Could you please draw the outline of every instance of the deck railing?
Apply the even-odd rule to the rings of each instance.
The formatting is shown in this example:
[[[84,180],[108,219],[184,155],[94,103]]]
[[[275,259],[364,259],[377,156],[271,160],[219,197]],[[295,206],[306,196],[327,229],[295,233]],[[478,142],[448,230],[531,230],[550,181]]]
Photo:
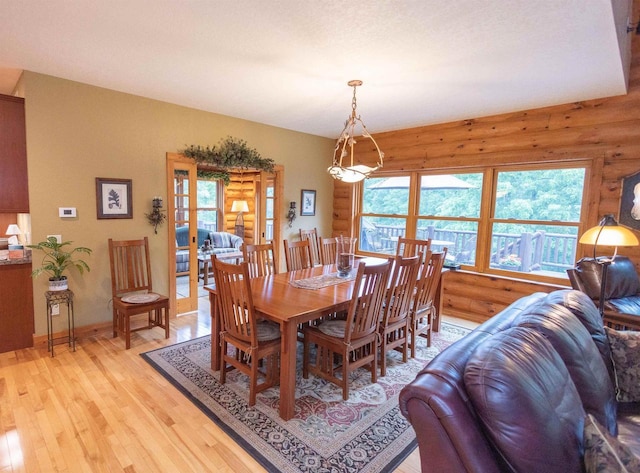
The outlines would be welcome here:
[[[577,239],[575,235],[558,234],[537,231],[516,234],[496,233],[492,235],[492,252],[490,260],[491,267],[523,272],[547,271],[564,273],[566,269],[574,267]],[[472,231],[439,229],[433,226],[418,228],[417,239],[431,239],[438,244],[431,245],[437,250],[443,247],[447,247],[449,259],[461,264],[475,264],[477,233]],[[375,225],[374,228],[363,229],[361,234],[360,249],[389,254],[395,253],[398,237],[405,235],[405,228],[391,225]]]

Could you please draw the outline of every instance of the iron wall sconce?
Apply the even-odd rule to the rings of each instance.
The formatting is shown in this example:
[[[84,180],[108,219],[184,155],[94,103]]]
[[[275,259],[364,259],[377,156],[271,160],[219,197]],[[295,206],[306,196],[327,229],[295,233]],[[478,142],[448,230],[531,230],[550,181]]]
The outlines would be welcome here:
[[[159,196],[155,196],[152,201],[152,210],[150,213],[144,214],[150,224],[154,227],[154,233],[157,234],[157,227],[163,223],[166,219],[166,214],[161,210],[163,203],[163,199]]]
[[[286,217],[289,223],[289,228],[291,228],[294,220],[296,219],[296,203],[297,202],[294,201],[290,202],[290,207]]]

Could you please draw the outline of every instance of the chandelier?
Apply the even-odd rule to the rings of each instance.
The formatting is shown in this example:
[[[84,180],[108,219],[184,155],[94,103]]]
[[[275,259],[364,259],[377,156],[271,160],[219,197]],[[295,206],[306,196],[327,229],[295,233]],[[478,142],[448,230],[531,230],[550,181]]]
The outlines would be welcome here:
[[[353,88],[352,110],[338,139],[335,146],[332,166],[328,168],[328,172],[333,178],[349,183],[355,183],[367,178],[370,174],[383,166],[384,153],[379,148],[376,142],[367,129],[360,117],[356,111],[356,88],[362,85],[362,80],[352,80],[347,83]],[[354,165],[354,147],[356,143],[356,136],[370,139],[378,153],[378,161],[376,167],[370,167],[362,164]],[[355,129],[358,123],[362,129],[359,134],[355,134]]]

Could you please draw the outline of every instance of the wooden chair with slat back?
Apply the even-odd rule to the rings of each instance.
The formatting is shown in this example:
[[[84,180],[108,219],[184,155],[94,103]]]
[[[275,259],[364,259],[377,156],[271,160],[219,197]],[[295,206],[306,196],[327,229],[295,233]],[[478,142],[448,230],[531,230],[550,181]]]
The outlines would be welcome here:
[[[309,240],[305,240],[289,242],[286,238],[284,241],[285,257],[286,266],[288,271],[311,268],[313,265],[313,261],[310,244]]]
[[[300,240],[309,240],[311,254],[312,256],[313,265],[320,265],[324,263],[322,263],[321,250],[318,233],[316,228],[308,230],[300,229],[299,232],[300,236]]]
[[[130,349],[131,339],[131,333],[137,331],[158,326],[165,329],[165,338],[169,338],[170,333],[169,316],[169,297],[153,292],[148,237],[142,239],[118,241],[108,240],[111,274],[113,313],[113,338],[123,333],[126,343],[126,349]],[[143,326],[132,329],[130,319],[135,315],[147,314],[147,324]]]
[[[349,373],[363,366],[369,366],[372,382],[377,382],[378,338],[378,330],[380,311],[386,288],[391,264],[389,260],[381,264],[372,265],[360,264],[358,266],[346,320],[328,320],[317,326],[308,325],[304,328],[303,375],[305,379],[311,373],[342,387],[344,400],[349,399]],[[310,349],[312,345],[316,347],[313,363]],[[341,372],[341,376],[337,376],[336,371]]]
[[[328,265],[336,263],[337,244],[337,238],[325,238],[319,237],[319,245],[321,257],[321,261],[323,265]]]
[[[422,262],[424,262],[427,254],[431,248],[431,240],[414,239],[406,238],[402,236],[398,238],[398,243],[396,249],[396,256],[401,256],[405,257],[414,256],[420,254],[423,256]]]
[[[442,275],[442,271],[448,248],[444,248],[442,252],[430,252],[425,262],[422,266],[418,279],[413,301],[410,315],[411,321],[410,325],[411,337],[410,345],[411,349],[411,357],[415,357],[416,353],[416,344],[419,336],[427,339],[427,347],[431,346],[431,334],[437,309],[434,303]]]
[[[277,262],[275,252],[275,247],[273,241],[265,244],[243,244],[242,246],[243,260],[248,263],[249,270],[249,274],[251,278],[259,277],[278,273],[277,266]]]
[[[386,376],[386,353],[393,349],[401,351],[403,362],[407,363],[409,345],[411,316],[411,304],[415,290],[419,270],[421,266],[422,254],[408,257],[396,256],[393,260],[393,268],[382,309],[379,329],[380,333],[380,358],[381,376]]]
[[[255,405],[257,393],[277,384],[279,377],[280,330],[279,325],[272,322],[257,320],[251,292],[249,266],[247,262],[236,265],[213,258],[214,275],[218,296],[218,306],[222,323],[220,337],[220,358],[222,363],[220,373],[220,383],[225,384],[227,371],[235,368],[249,377],[249,406]],[[265,360],[264,371],[260,370],[262,360]],[[234,346],[235,350],[228,350],[228,345]]]

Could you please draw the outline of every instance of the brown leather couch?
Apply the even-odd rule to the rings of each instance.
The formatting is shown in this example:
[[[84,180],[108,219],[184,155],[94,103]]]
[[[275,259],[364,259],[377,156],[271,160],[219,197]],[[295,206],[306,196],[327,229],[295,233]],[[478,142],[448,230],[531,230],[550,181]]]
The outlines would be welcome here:
[[[617,255],[608,267],[605,296],[604,321],[606,325],[619,329],[640,330],[640,280],[633,262],[627,257]],[[592,258],[583,258],[576,263],[576,267],[567,271],[572,287],[585,293],[598,305],[601,292],[601,285],[603,269],[603,265]]]
[[[590,413],[640,457],[640,403],[617,403],[615,393],[615,377],[608,340],[596,306],[583,292],[564,289],[550,294],[538,293],[520,299],[439,354],[400,393],[400,409],[415,429],[420,453],[422,472],[503,472],[507,471],[545,472],[583,472],[583,442],[582,429],[586,413]]]

